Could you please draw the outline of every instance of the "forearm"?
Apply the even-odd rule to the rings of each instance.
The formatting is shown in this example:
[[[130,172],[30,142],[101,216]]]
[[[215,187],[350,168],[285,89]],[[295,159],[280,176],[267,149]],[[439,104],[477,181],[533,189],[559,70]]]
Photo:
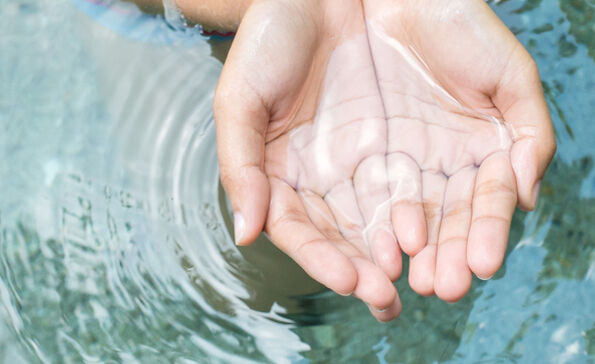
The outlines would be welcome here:
[[[186,19],[192,23],[199,24],[208,29],[223,31],[236,31],[246,10],[253,0],[172,0],[176,3]],[[134,2],[144,11],[152,13],[158,13],[163,11],[162,0],[127,0]]]
[[[234,31],[238,28],[242,18],[252,0],[174,0],[184,15],[189,21],[200,24],[206,28],[224,31]]]

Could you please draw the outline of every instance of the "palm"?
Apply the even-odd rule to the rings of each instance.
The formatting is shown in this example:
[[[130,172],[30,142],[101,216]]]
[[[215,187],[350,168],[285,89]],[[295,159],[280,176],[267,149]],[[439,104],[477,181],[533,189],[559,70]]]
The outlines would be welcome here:
[[[531,136],[532,129],[517,126],[522,120],[506,120],[504,113],[513,101],[496,93],[512,77],[510,67],[522,69],[533,61],[483,2],[457,1],[409,1],[373,0],[366,2],[368,32],[388,121],[389,138],[387,164],[393,202],[392,217],[396,234],[403,249],[413,256],[410,267],[410,285],[421,294],[436,293],[445,300],[458,300],[468,291],[471,281],[471,269],[481,277],[488,278],[500,266],[506,245],[512,212],[517,201],[517,184],[511,163],[511,149],[523,149],[523,136]]]
[[[534,71],[516,81],[514,68],[533,69],[531,58],[482,1],[457,1],[364,0],[365,19],[360,1],[264,1],[256,2],[243,21],[222,76],[216,104],[221,103],[228,92],[244,104],[243,116],[226,109],[224,119],[259,119],[268,122],[257,127],[247,122],[250,136],[234,136],[238,145],[258,145],[261,137],[264,141],[263,150],[239,165],[261,179],[260,167],[265,169],[270,195],[266,228],[273,241],[313,277],[339,293],[352,293],[373,306],[391,308],[387,313],[373,312],[378,319],[391,319],[401,306],[391,281],[397,278],[402,267],[399,246],[411,256],[410,286],[422,294],[436,293],[445,300],[457,300],[468,291],[472,272],[485,278],[494,273],[501,263],[508,236],[509,223],[519,194],[521,206],[531,208],[532,184],[546,166],[551,149],[537,149],[533,118],[549,120]],[[515,102],[514,84],[527,81],[531,98],[538,99],[529,106]],[[218,138],[225,139],[228,130],[218,127]],[[222,178],[235,172],[226,171],[222,164]],[[263,191],[261,181],[252,188]]]
[[[502,183],[493,177],[503,171],[512,172],[509,159],[511,135],[493,116],[501,116],[491,102],[475,102],[483,91],[462,84],[456,70],[440,68],[445,64],[439,48],[433,47],[429,56],[437,58],[438,75],[430,71],[427,59],[411,50],[423,49],[423,45],[410,42],[419,34],[406,34],[398,16],[392,16],[388,25],[367,18],[367,36],[357,35],[358,24],[353,25],[355,35],[343,40],[328,57],[313,56],[328,62],[324,67],[307,67],[316,70],[326,69],[325,76],[305,77],[319,81],[301,84],[302,92],[318,99],[300,105],[316,105],[317,109],[297,108],[290,116],[275,120],[267,138],[265,166],[266,172],[293,188],[313,224],[349,256],[361,255],[376,262],[392,280],[400,274],[400,254],[390,231],[394,230],[403,249],[412,256],[410,280],[412,287],[422,294],[431,294],[436,289],[442,298],[455,301],[467,291],[471,280],[467,259],[467,244],[471,223],[477,174],[483,164],[481,184],[485,180],[495,186],[485,202],[489,202],[513,191],[512,177]],[[502,253],[497,251],[488,258],[488,264],[499,265]],[[403,8],[401,14],[411,23],[415,8]],[[426,12],[415,21],[434,21],[433,17]],[[483,69],[482,73],[495,79],[495,70]],[[478,235],[483,236],[489,232],[480,222]],[[444,54],[453,47],[446,44],[442,46]],[[476,83],[488,88],[490,80]],[[507,226],[498,226],[495,230],[507,230]],[[387,203],[392,204],[392,211],[387,210]],[[475,210],[481,211],[480,200]],[[447,90],[443,80],[450,82]],[[398,8],[388,3],[393,11]]]
[[[372,312],[379,318],[392,318],[401,309],[392,281],[399,277],[401,269],[400,253],[390,225],[389,209],[380,215],[377,211],[377,205],[389,199],[385,165],[387,125],[368,44],[361,4],[355,1],[338,3],[334,8],[319,8],[320,13],[332,14],[332,19],[320,18],[316,24],[295,24],[297,6],[293,7],[290,19],[281,19],[282,14],[275,13],[276,22],[287,25],[285,30],[261,31],[272,38],[267,43],[284,44],[283,49],[275,52],[284,55],[284,60],[262,60],[258,68],[267,71],[257,74],[245,72],[243,76],[252,89],[257,90],[263,104],[268,105],[269,123],[266,129],[264,167],[270,183],[271,202],[266,229],[275,243],[299,263],[310,275],[340,293],[353,293],[372,306],[389,309],[385,312]],[[265,3],[256,9],[266,14],[279,5],[275,2]],[[313,28],[320,30],[322,34],[312,35],[303,29]],[[291,242],[287,235],[299,236],[299,240]],[[376,173],[377,178],[369,179],[369,173]],[[278,33],[288,38],[277,39]]]

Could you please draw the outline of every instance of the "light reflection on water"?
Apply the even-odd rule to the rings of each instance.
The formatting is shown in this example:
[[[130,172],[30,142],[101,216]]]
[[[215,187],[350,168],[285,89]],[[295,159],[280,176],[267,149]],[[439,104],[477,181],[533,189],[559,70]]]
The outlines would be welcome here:
[[[207,362],[264,362],[313,361],[419,362],[448,361],[588,362],[595,355],[594,268],[595,175],[593,169],[594,64],[583,28],[594,24],[566,3],[506,1],[495,8],[532,52],[540,66],[559,141],[559,153],[543,184],[543,197],[535,213],[516,213],[506,265],[491,282],[475,281],[469,296],[453,306],[409,291],[405,276],[397,283],[404,303],[403,315],[390,325],[377,324],[357,300],[335,296],[307,278],[292,262],[262,239],[254,247],[236,249],[231,240],[229,214],[218,180],[211,109],[212,95],[221,66],[210,54],[209,44],[195,35],[174,33],[162,21],[137,14],[132,8],[119,6],[115,20],[111,11],[94,21],[69,1],[17,0],[0,4],[0,301],[5,324],[0,330],[0,359],[4,362]],[[591,6],[588,0],[572,4]]]

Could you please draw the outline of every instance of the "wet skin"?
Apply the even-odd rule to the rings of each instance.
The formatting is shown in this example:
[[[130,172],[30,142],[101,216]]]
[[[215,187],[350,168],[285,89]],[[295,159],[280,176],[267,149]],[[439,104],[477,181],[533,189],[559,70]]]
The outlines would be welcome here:
[[[472,273],[484,279],[493,275],[502,263],[511,219],[516,205],[529,210],[536,204],[536,187],[555,150],[553,132],[534,61],[483,1],[345,1],[264,1],[255,1],[244,16],[221,76],[214,105],[222,181],[236,214],[237,241],[242,245],[253,241],[264,226],[271,240],[315,279],[340,294],[353,294],[368,304],[374,317],[385,322],[399,315],[401,304],[392,282],[401,274],[401,249],[411,256],[409,285],[422,295],[436,294],[446,301],[457,301],[468,291]]]

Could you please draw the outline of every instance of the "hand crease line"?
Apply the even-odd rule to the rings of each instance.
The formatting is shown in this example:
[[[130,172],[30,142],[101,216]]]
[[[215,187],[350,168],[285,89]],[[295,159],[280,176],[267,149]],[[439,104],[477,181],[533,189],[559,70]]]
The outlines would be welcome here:
[[[376,95],[366,95],[362,96],[359,96],[348,99],[342,100],[341,101],[321,109],[321,113],[325,112],[329,112],[328,111],[352,102],[362,100],[368,98],[374,98],[378,96]]]
[[[323,135],[318,135],[318,133],[311,133],[316,135],[309,139],[305,144],[301,145],[296,145],[293,143],[296,150],[304,149],[314,142],[315,142],[320,138],[328,139],[328,134],[333,134],[339,129],[361,121],[370,121],[374,120],[378,121],[381,119],[377,117],[358,117],[360,118],[351,119],[340,124],[336,125],[329,129],[327,129]],[[313,128],[316,122],[316,120],[312,126]]]
[[[433,102],[425,100],[418,96],[404,92],[403,92],[396,90],[386,90],[388,91],[383,91],[383,93],[386,92],[393,94],[414,98],[415,99],[422,103],[427,104],[427,105],[435,108],[442,109],[439,105]],[[377,82],[382,83],[391,83],[388,81],[382,81],[380,80]]]
[[[439,239],[438,246],[443,246],[453,242],[461,240],[465,243],[467,242],[467,237],[459,236],[453,236],[455,237],[450,237],[446,239],[442,240]]]
[[[462,133],[470,133],[466,130],[463,130],[452,127],[447,126],[436,123],[429,122],[421,118],[417,117],[402,115],[399,114],[395,115],[391,115],[388,119],[389,121],[393,119],[404,119],[418,121],[428,126],[434,126],[453,131],[453,132]]]

